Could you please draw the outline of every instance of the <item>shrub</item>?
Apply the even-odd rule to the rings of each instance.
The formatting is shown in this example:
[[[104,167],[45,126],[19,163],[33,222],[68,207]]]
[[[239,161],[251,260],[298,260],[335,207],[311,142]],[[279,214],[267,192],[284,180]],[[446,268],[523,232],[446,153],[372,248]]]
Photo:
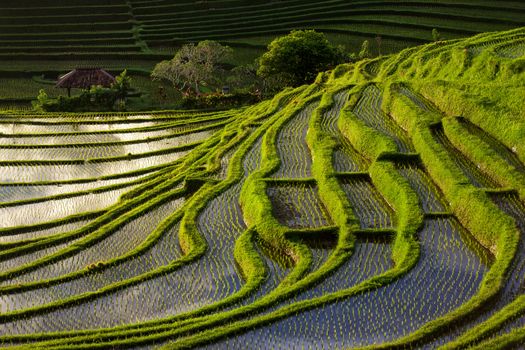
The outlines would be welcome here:
[[[35,110],[51,112],[69,112],[92,111],[100,111],[121,110],[125,110],[125,98],[130,90],[131,79],[128,75],[125,69],[120,75],[116,77],[116,82],[109,88],[105,88],[101,86],[93,86],[88,90],[83,90],[79,95],[70,97],[60,96],[55,99],[50,99],[44,90],[40,90],[37,100],[32,103]]]

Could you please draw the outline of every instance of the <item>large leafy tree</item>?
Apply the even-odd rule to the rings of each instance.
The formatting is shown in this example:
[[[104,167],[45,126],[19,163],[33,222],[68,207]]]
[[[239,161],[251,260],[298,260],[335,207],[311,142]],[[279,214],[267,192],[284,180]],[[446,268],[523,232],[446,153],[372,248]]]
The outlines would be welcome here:
[[[151,75],[154,80],[168,80],[181,92],[193,93],[200,94],[199,85],[203,84],[210,85],[217,83],[222,72],[221,63],[230,57],[232,51],[231,48],[222,45],[214,41],[206,40],[198,43],[198,45],[192,44],[188,44],[181,47],[172,60],[167,61],[163,61],[156,65]]]
[[[284,85],[295,86],[312,82],[319,72],[329,69],[345,61],[345,54],[342,48],[335,46],[329,42],[323,33],[319,33],[313,30],[296,30],[285,36],[277,38],[268,45],[268,51],[261,56],[259,60],[259,68],[257,72],[261,77],[277,79]]]

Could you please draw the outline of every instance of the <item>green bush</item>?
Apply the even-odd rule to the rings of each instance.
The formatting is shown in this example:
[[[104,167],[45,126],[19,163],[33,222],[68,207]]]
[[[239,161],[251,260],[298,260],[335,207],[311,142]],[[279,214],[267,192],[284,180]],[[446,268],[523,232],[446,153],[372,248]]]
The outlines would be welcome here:
[[[85,90],[79,95],[70,97],[60,96],[55,99],[48,98],[45,92],[41,91],[36,101],[33,105],[35,109],[50,112],[69,112],[92,111],[102,111],[115,110],[116,101],[121,97],[119,91],[113,89],[94,86],[89,90]]]
[[[32,102],[34,109],[38,111],[53,112],[71,112],[94,111],[102,111],[125,110],[125,99],[128,95],[131,89],[131,79],[127,74],[127,69],[116,77],[116,80],[109,89],[101,86],[93,86],[88,90],[83,90],[79,95],[70,97],[60,96],[55,99],[50,98],[44,90],[40,90],[36,101]]]

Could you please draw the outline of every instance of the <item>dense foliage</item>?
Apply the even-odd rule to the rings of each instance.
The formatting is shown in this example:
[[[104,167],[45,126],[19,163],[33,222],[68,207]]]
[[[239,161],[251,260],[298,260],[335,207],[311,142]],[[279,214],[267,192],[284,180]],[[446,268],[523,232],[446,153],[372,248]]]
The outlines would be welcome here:
[[[342,48],[335,46],[329,42],[324,34],[311,30],[296,30],[285,36],[277,38],[268,45],[268,50],[259,60],[259,67],[257,73],[264,78],[273,77],[278,77],[279,81],[286,86],[296,86],[312,82],[319,72],[332,68],[339,64],[344,62],[346,57]]]
[[[439,0],[422,2],[404,1],[388,2],[372,0],[364,0],[357,3],[346,0],[285,0],[264,2],[247,0],[221,1],[163,0],[154,1],[134,0],[51,1],[43,0],[2,0],[0,4],[1,23],[0,40],[0,109],[15,107],[26,108],[42,88],[50,97],[59,95],[52,83],[61,74],[80,67],[99,67],[113,73],[127,69],[134,79],[133,88],[143,93],[141,97],[128,101],[127,108],[134,109],[173,108],[181,98],[181,93],[168,88],[168,83],[153,82],[147,78],[155,65],[162,60],[170,60],[181,45],[206,40],[215,40],[234,49],[233,57],[227,64],[245,66],[264,53],[269,42],[293,29],[310,28],[325,33],[331,42],[344,46],[347,52],[358,55],[360,46],[366,39],[369,43],[369,56],[396,53],[405,48],[433,41],[433,29],[437,30],[441,39],[457,39],[483,32],[511,29],[525,24],[525,1],[466,0],[462,1]],[[242,86],[244,92],[255,91],[248,84]],[[258,84],[257,88],[263,91],[272,86]],[[158,93],[160,84],[165,88],[166,94]],[[44,74],[45,80],[37,79]],[[209,92],[203,87],[201,92]]]
[[[228,59],[232,52],[231,48],[222,45],[214,41],[206,40],[196,44],[188,44],[184,45],[178,50],[173,59],[167,61],[163,61],[156,65],[151,74],[152,78],[158,80],[167,80],[171,82],[175,88],[184,93],[189,94],[200,94],[200,85],[211,86],[216,86],[221,84],[223,77],[223,68],[221,64]]]
[[[50,98],[44,90],[40,90],[37,100],[33,102],[33,106],[37,111],[56,112],[110,111],[117,110],[125,110],[125,100],[131,88],[131,79],[128,75],[126,70],[125,70],[115,78],[115,83],[112,84],[110,88],[105,88],[101,86],[93,86],[88,90],[82,90],[77,96],[59,96],[56,98]]]

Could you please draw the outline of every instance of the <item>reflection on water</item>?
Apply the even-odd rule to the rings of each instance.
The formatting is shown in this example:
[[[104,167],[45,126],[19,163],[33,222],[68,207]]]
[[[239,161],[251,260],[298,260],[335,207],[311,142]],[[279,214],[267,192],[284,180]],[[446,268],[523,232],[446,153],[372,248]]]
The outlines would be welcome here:
[[[146,122],[139,121],[141,122],[125,123],[97,123],[93,124],[85,123],[59,124],[41,124],[41,121],[37,124],[26,123],[26,124],[17,123],[11,124],[0,124],[0,133],[7,134],[31,134],[55,132],[57,133],[86,132],[121,130],[136,128],[141,128],[154,126],[159,124],[158,122],[144,121]]]
[[[0,216],[2,219],[0,222],[0,228],[11,227],[23,225],[30,225],[55,220],[72,215],[90,211],[95,211],[103,209],[117,202],[120,196],[133,188],[134,186],[121,189],[99,193],[91,193],[83,196],[54,200],[11,207],[0,208]]]
[[[182,151],[143,158],[99,163],[69,164],[45,165],[12,165],[0,167],[0,182],[25,182],[48,181],[56,181],[78,179],[97,178],[117,174],[123,174],[129,172],[173,162],[187,154],[189,151]]]
[[[362,346],[394,340],[416,330],[426,323],[449,312],[468,300],[477,292],[484,275],[488,271],[487,258],[468,248],[464,238],[463,229],[452,219],[428,219],[418,236],[421,244],[421,257],[417,264],[408,274],[386,286],[307,311],[300,312],[275,323],[235,336],[205,348],[216,349],[244,349],[248,343],[253,349],[329,349]],[[355,266],[358,270],[366,267]]]
[[[0,161],[25,160],[70,160],[104,158],[124,156],[131,154],[138,154],[152,152],[205,140],[213,134],[213,129],[199,132],[162,139],[163,140],[141,142],[132,144],[95,145],[63,147],[39,148],[32,148],[14,149],[10,148],[2,149],[0,145]]]
[[[149,174],[143,174],[145,175],[132,176],[115,179],[105,180],[100,180],[83,183],[78,183],[70,184],[66,183],[62,184],[40,185],[33,185],[29,184],[25,185],[16,185],[0,184],[0,202],[10,202],[31,199],[78,192],[90,190],[102,187],[136,181],[142,178],[151,175]]]

